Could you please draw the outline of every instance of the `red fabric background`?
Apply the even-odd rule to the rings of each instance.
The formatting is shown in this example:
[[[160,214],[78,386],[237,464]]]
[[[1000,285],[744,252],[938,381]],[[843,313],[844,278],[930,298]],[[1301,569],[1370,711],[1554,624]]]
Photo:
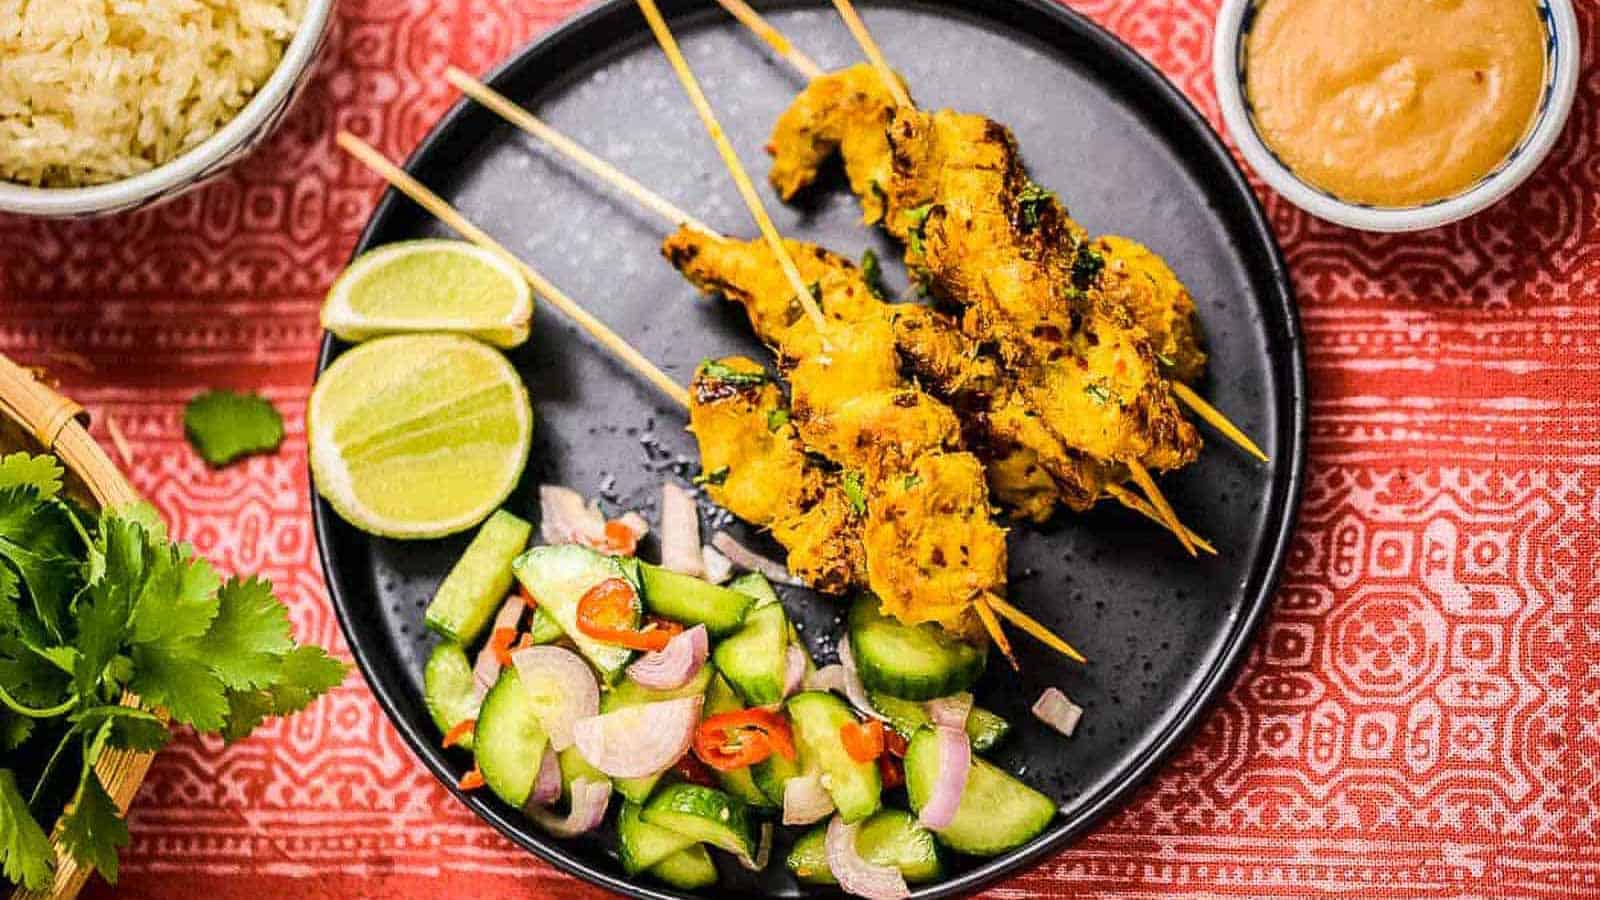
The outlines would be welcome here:
[[[1270,195],[1265,197],[1299,289],[1313,389],[1309,485],[1283,589],[1237,683],[1191,742],[1135,800],[1074,848],[992,891],[1002,895],[1157,895],[1600,896],[1600,577],[1596,573],[1600,507],[1600,68],[1593,65],[1600,10],[1582,0],[1585,71],[1573,117],[1550,162],[1507,202],[1461,225],[1416,235],[1362,235],[1317,222]],[[176,532],[227,567],[267,573],[292,605],[299,634],[345,651],[317,568],[309,521],[301,412],[312,376],[319,298],[348,254],[377,194],[375,180],[333,147],[334,130],[349,126],[394,156],[407,153],[453,98],[441,75],[447,62],[481,70],[578,7],[574,0],[345,0],[315,82],[270,145],[219,182],[154,211],[89,223],[40,223],[0,217],[0,352],[46,367],[97,414],[97,435],[113,417],[133,444],[133,482],[166,512]],[[309,712],[230,749],[185,733],[158,759],[135,810],[121,889],[129,897],[595,896],[590,890],[520,852],[451,801],[401,744],[356,675]],[[1087,0],[1075,4],[1156,61],[1215,121],[1209,55],[1214,0]],[[180,405],[199,388],[228,385],[264,391],[288,416],[289,439],[279,454],[213,473],[184,448]]]

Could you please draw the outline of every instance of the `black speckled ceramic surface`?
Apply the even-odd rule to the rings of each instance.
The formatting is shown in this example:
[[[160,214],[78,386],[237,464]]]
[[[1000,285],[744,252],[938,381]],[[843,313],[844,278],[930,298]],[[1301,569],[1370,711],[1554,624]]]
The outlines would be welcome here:
[[[1062,804],[1057,824],[1026,848],[992,860],[953,859],[946,880],[920,890],[927,897],[968,891],[1060,848],[1121,801],[1162,762],[1228,681],[1275,586],[1297,501],[1304,453],[1305,387],[1299,334],[1282,260],[1253,196],[1215,135],[1172,87],[1131,51],[1080,17],[1044,2],[946,2],[862,4],[868,23],[922,104],[984,113],[1011,125],[1035,179],[1057,191],[1088,230],[1134,236],[1165,256],[1195,295],[1213,359],[1201,391],[1259,440],[1275,462],[1260,466],[1212,434],[1198,464],[1162,482],[1185,521],[1220,547],[1218,557],[1190,560],[1165,532],[1117,507],[1012,531],[1011,600],[1069,638],[1092,662],[1079,667],[1020,637],[1021,675],[993,661],[976,693],[1017,727],[994,759]],[[445,117],[408,163],[408,169],[681,380],[703,357],[738,352],[764,357],[735,308],[699,297],[659,255],[660,224],[480,108],[462,104]],[[706,222],[731,234],[754,235],[754,227],[680,88],[631,2],[603,4],[537,41],[491,77],[494,86]],[[654,521],[661,480],[697,472],[696,449],[680,411],[549,307],[539,308],[531,343],[511,354],[534,396],[537,422],[532,461],[511,508],[535,516],[534,484],[551,480],[603,498],[609,510],[638,509]],[[449,786],[471,765],[467,754],[443,751],[422,703],[421,671],[432,640],[421,626],[423,608],[468,538],[406,544],[360,535],[318,500],[314,512],[329,587],[351,646],[377,697],[415,752]],[[765,173],[764,143],[771,124],[801,85],[794,75],[709,2],[662,3],[737,149],[755,174]],[[579,876],[632,896],[673,896],[663,886],[626,880],[610,852],[610,831],[580,841],[552,842],[509,808],[480,791],[462,800],[513,840]],[[781,230],[855,256],[870,246],[886,261],[900,255],[883,237],[859,227],[857,206],[836,174],[796,208],[768,199]],[[859,53],[827,1],[761,4],[784,32],[828,68],[854,63]],[[418,208],[391,193],[378,207],[358,249],[447,232]],[[841,609],[825,598],[790,589],[784,601],[819,658],[832,659]],[[770,871],[754,877],[724,857],[718,896],[791,896],[801,890],[781,868],[788,841],[780,840]],[[1027,707],[1046,686],[1058,685],[1088,710],[1075,737],[1064,740],[1030,717]],[[704,508],[709,523],[767,550],[774,546],[719,510]],[[345,348],[329,339],[321,367]]]

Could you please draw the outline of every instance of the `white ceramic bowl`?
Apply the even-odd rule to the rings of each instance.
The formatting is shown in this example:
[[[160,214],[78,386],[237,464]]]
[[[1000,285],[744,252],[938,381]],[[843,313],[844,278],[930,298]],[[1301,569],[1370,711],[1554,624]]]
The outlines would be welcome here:
[[[301,23],[274,72],[238,113],[201,144],[149,171],[107,184],[69,188],[38,188],[0,180],[0,211],[47,217],[80,217],[126,211],[177,195],[215,175],[253,149],[271,133],[300,90],[328,33],[336,0],[309,0]]]
[[[1346,201],[1297,177],[1262,141],[1246,98],[1243,48],[1258,0],[1224,0],[1217,16],[1213,53],[1213,73],[1220,110],[1229,133],[1250,165],[1266,183],[1297,206],[1322,219],[1356,229],[1383,232],[1415,231],[1436,227],[1470,216],[1503,198],[1525,180],[1550,153],[1567,119],[1577,88],[1580,66],[1579,29],[1571,0],[1536,0],[1546,34],[1547,58],[1544,87],[1534,125],[1502,163],[1469,188],[1449,198],[1408,207],[1384,207]]]

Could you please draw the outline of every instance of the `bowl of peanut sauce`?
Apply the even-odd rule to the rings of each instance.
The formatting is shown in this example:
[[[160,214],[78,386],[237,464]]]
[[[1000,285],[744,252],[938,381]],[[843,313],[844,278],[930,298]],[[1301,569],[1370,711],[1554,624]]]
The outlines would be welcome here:
[[[1579,75],[1578,27],[1571,0],[1224,0],[1217,19],[1213,66],[1219,104],[1229,133],[1256,174],[1287,199],[1320,218],[1353,228],[1372,231],[1412,231],[1440,226],[1472,215],[1509,194],[1535,170],[1556,143],[1570,111]]]

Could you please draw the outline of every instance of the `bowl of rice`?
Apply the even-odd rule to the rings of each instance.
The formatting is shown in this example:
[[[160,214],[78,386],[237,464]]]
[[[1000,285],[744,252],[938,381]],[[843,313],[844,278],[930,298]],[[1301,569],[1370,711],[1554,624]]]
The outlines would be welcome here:
[[[0,211],[51,217],[87,216],[129,210],[176,195],[214,175],[258,145],[282,117],[303,84],[330,26],[333,0],[26,0],[0,3]]]

